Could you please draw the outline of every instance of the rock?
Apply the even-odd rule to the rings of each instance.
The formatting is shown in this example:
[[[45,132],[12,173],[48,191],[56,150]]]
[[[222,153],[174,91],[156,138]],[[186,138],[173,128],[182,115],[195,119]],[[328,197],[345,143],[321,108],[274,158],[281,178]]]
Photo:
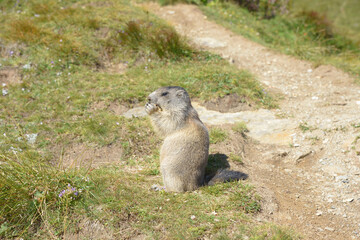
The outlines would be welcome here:
[[[127,118],[138,117],[143,117],[147,115],[145,111],[145,108],[143,107],[137,107],[132,109],[131,109],[124,113],[123,116]]]
[[[345,199],[343,200],[344,204],[346,202],[353,202],[354,200],[354,198],[347,198],[349,199]]]
[[[320,216],[324,213],[322,211],[318,210],[316,213],[317,216]]]

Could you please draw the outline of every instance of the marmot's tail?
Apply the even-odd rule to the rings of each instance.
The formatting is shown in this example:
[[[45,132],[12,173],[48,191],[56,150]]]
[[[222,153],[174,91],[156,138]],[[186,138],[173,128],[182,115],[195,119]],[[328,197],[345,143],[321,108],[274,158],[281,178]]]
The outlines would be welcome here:
[[[247,179],[248,175],[244,173],[236,171],[234,171],[226,169],[221,169],[216,172],[216,173],[211,179],[207,181],[207,185],[213,185],[217,183],[221,183],[233,181],[243,180]]]

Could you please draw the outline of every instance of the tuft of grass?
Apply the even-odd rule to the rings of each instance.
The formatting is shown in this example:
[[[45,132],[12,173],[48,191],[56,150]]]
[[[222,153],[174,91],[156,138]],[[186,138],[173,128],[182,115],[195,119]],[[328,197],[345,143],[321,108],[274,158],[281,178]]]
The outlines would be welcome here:
[[[299,125],[299,129],[303,132],[311,131],[315,130],[315,127],[309,126],[308,123],[304,122],[306,123],[302,123]]]
[[[67,219],[73,211],[75,205],[80,204],[82,200],[89,194],[88,189],[94,184],[89,180],[87,169],[72,170],[61,171],[37,157],[35,153],[25,152],[16,155],[8,156],[0,155],[0,214],[1,236],[9,238],[26,235],[32,232],[36,232],[41,228],[49,228],[48,233],[50,237],[54,237],[66,227]]]
[[[125,24],[124,29],[120,30],[118,34],[119,41],[121,45],[129,47],[137,51],[155,53],[158,57],[163,58],[173,58],[190,57],[193,51],[182,38],[172,27],[168,26],[161,25],[157,25],[157,23],[149,22],[135,21],[131,20]]]
[[[243,159],[241,156],[234,154],[230,154],[229,158],[230,160],[238,163],[242,165],[244,164]]]
[[[232,130],[238,133],[243,134],[250,131],[248,129],[245,122],[241,121],[242,122],[236,122],[232,128]]]
[[[224,130],[220,128],[214,127],[215,128],[211,128],[209,133],[210,141],[211,144],[216,144],[225,141],[228,135],[227,134]]]

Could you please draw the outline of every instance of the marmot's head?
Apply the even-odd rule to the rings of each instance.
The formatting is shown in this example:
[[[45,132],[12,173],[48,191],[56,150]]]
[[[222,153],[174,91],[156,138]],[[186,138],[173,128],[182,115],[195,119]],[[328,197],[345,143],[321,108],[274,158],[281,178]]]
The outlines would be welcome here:
[[[188,94],[184,88],[176,86],[169,86],[160,88],[153,92],[148,96],[148,105],[155,107],[146,111],[151,114],[157,111],[163,111],[173,115],[174,114],[182,114],[187,115],[187,113],[191,107],[191,103],[190,98]]]

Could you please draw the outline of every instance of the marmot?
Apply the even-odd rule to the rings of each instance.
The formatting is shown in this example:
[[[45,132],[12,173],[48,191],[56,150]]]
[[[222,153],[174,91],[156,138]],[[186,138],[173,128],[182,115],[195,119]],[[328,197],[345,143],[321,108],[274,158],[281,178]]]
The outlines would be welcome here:
[[[199,118],[198,114],[191,104],[190,97],[184,88],[175,86],[159,88],[148,96],[148,101],[145,106],[145,110],[149,115],[152,121],[155,131],[165,138],[160,151],[160,169],[165,187],[165,191],[181,192],[192,191],[204,185],[205,174],[205,170],[208,161],[209,145],[209,137],[208,130]],[[217,183],[221,177],[221,181],[227,181],[231,179],[240,179],[243,174],[238,172],[230,171],[226,172],[220,171],[211,181],[215,180]]]

